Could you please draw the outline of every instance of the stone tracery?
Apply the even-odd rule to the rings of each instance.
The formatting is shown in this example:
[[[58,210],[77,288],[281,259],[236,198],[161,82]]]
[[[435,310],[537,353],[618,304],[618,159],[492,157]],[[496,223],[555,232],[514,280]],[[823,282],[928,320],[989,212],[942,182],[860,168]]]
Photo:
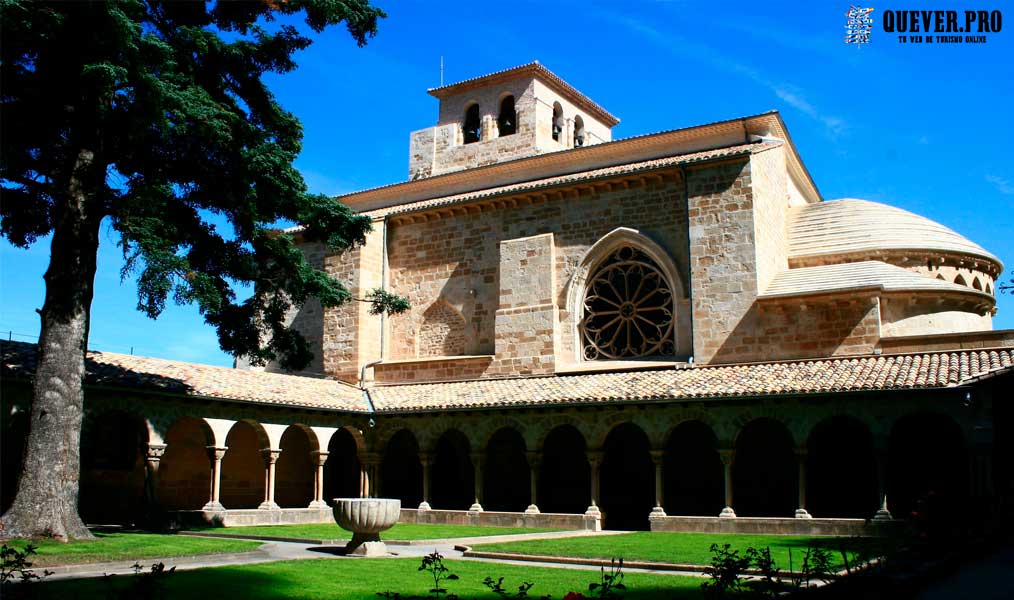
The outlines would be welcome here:
[[[671,356],[675,353],[673,335],[674,318],[672,289],[663,273],[648,256],[636,248],[624,246],[612,253],[600,266],[588,285],[584,300],[585,315],[580,324],[582,334],[583,354],[586,360],[638,358],[652,356]]]

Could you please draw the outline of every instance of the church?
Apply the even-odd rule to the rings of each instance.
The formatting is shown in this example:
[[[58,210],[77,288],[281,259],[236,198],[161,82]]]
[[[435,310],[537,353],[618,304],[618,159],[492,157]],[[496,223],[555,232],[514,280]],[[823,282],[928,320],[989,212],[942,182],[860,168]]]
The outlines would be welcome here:
[[[991,328],[1001,261],[980,245],[931,220],[879,202],[822,198],[778,111],[613,140],[617,117],[537,62],[429,90],[440,101],[436,125],[410,133],[407,180],[335,198],[374,222],[365,245],[337,255],[313,243],[300,243],[309,262],[344,281],[357,298],[378,287],[409,299],[412,309],[386,318],[355,302],[326,310],[312,301],[290,315],[291,323],[311,341],[316,359],[303,373],[284,373],[278,366],[226,368],[94,351],[88,355],[80,510],[88,523],[135,519],[155,506],[185,520],[230,525],[330,521],[329,500],[338,497],[399,497],[403,521],[590,529],[856,534],[905,519],[925,501],[950,514],[990,515],[1012,498],[1011,391],[1014,387],[1014,331]],[[9,505],[17,474],[36,350],[30,344],[3,342],[3,504]]]

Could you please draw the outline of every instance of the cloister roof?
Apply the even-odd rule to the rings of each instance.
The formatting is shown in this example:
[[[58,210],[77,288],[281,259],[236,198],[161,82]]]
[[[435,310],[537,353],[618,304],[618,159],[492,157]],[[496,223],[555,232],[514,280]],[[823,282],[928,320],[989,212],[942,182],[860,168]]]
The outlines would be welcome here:
[[[669,401],[894,390],[945,388],[970,383],[981,377],[1014,370],[1014,347],[777,362],[644,371],[564,375],[509,379],[493,379],[427,384],[376,385],[369,390],[377,412],[407,412],[505,407],[530,407],[547,405]],[[358,388],[338,381],[269,373],[102,352],[88,352],[86,384],[167,393],[175,395],[348,412],[368,412],[369,406]],[[26,379],[34,373],[36,362],[35,345],[19,342],[0,342],[0,377]]]
[[[86,385],[135,389],[140,391],[165,393],[182,396],[352,412],[369,412],[369,405],[358,388],[338,381],[215,366],[106,352],[89,351],[86,358]],[[36,344],[6,341],[0,343],[2,354],[0,378],[27,378],[34,374],[37,362]]]
[[[964,351],[717,366],[649,371],[606,373],[428,384],[379,386],[370,391],[378,412],[496,407],[517,407],[553,404],[579,404],[681,400],[780,395],[797,395],[829,393],[953,387],[996,372],[1014,369],[1014,348]]]

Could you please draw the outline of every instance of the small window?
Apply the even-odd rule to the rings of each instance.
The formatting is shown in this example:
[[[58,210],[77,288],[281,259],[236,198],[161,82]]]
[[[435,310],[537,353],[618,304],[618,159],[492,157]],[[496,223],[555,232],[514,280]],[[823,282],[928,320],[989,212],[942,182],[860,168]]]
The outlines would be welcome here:
[[[955,279],[953,283],[964,286],[968,287],[968,284],[966,280],[962,275],[958,274]]]
[[[578,115],[575,117],[574,126],[574,147],[580,147],[584,145],[585,141],[585,130],[582,117]]]
[[[499,136],[506,136],[516,133],[517,127],[517,118],[514,97],[510,95],[504,98],[501,102],[499,115],[497,120]]]
[[[979,278],[975,277],[973,280],[972,287],[978,291],[982,291],[983,289],[982,285]]]
[[[553,108],[552,131],[552,137],[554,141],[561,141],[565,123],[563,116],[562,106],[557,102],[555,102]]]
[[[464,144],[474,143],[480,141],[481,131],[480,109],[478,104],[471,104],[466,111],[463,128],[464,138]]]
[[[993,288],[990,282],[987,281],[986,286],[986,293],[990,294],[991,296],[993,293]]]

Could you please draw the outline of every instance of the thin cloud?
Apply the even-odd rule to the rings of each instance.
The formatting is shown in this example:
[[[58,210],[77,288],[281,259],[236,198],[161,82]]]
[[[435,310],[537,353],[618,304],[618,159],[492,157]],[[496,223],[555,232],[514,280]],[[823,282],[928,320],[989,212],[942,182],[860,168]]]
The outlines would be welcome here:
[[[1014,182],[1008,179],[993,175],[986,175],[985,180],[993,185],[995,189],[1004,195],[1014,195]]]
[[[832,137],[836,137],[847,129],[847,122],[842,118],[825,113],[805,98],[799,87],[788,83],[772,79],[756,69],[735,60],[709,46],[688,40],[677,34],[663,33],[650,24],[635,18],[608,13],[601,13],[602,18],[623,26],[659,47],[681,58],[693,56],[706,61],[716,68],[739,75],[766,89],[787,104],[811,118],[823,124],[828,130]]]

